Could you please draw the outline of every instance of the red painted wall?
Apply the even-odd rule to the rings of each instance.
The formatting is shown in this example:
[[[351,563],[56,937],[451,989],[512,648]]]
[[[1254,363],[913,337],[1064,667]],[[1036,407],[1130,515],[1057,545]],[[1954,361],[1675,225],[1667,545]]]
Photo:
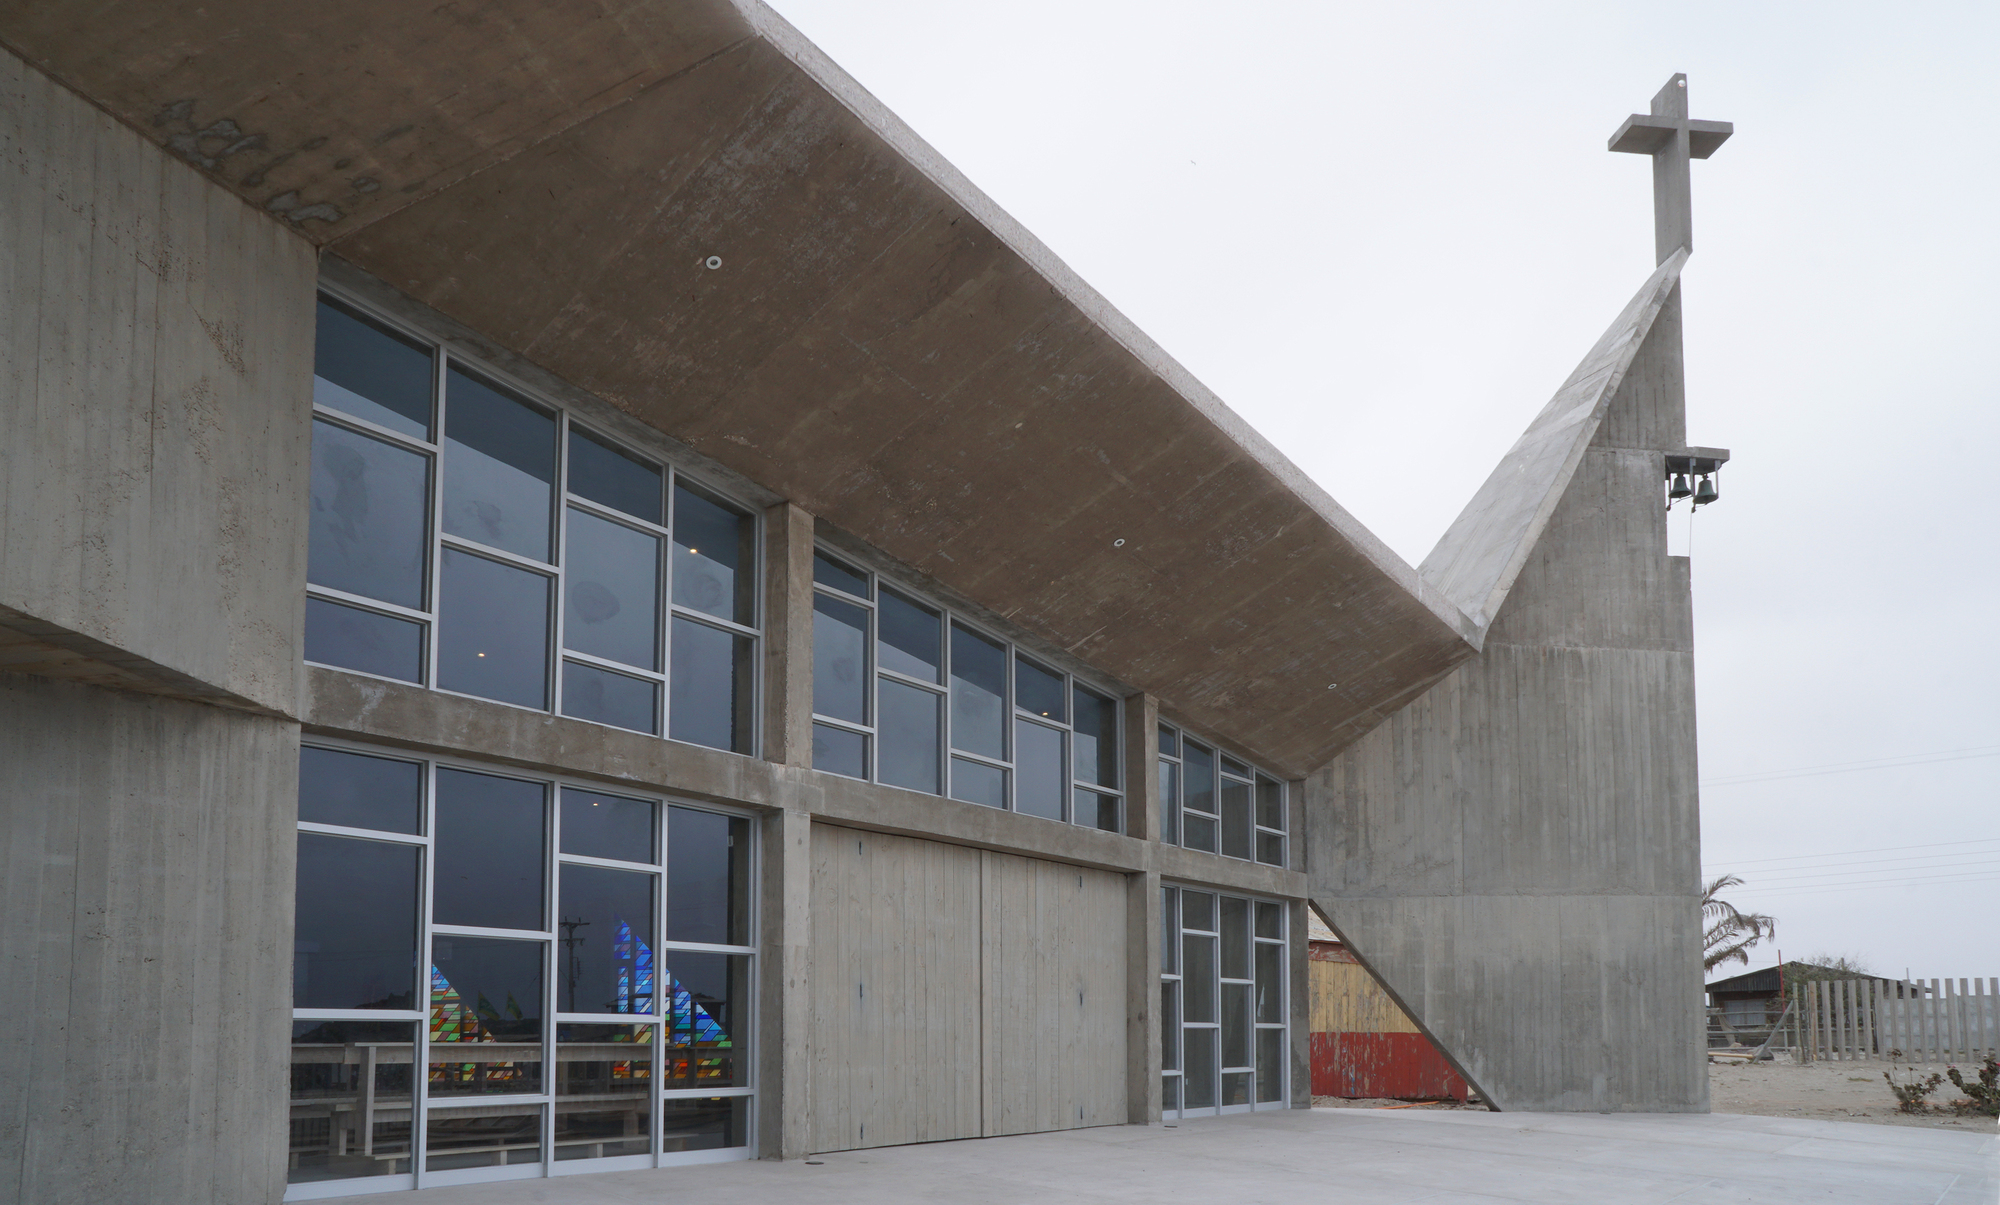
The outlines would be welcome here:
[[[1464,1102],[1468,1095],[1468,1086],[1421,1033],[1317,1033],[1309,1034],[1312,1094],[1346,1098],[1434,1099],[1451,1098]]]

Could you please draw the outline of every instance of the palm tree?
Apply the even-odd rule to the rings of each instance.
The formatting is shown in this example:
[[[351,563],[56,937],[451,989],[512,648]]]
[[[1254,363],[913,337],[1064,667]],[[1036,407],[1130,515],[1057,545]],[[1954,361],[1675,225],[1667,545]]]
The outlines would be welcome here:
[[[1701,904],[1704,933],[1704,972],[1731,961],[1748,965],[1748,951],[1764,938],[1775,936],[1775,918],[1765,914],[1743,912],[1718,896],[1722,890],[1743,884],[1743,880],[1732,874],[1725,874],[1706,884]]]

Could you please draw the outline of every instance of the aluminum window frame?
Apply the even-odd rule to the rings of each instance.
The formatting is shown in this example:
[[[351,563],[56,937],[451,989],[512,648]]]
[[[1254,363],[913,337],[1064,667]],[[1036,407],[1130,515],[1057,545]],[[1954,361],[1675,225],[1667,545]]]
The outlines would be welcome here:
[[[939,791],[925,793],[972,806],[987,806],[955,797],[952,761],[960,759],[1002,771],[1006,777],[1002,810],[1021,814],[1017,807],[1018,783],[1017,726],[1024,721],[1059,732],[1063,747],[1064,792],[1061,823],[1103,831],[1128,832],[1130,791],[1123,757],[1128,737],[1122,693],[1088,677],[1070,672],[969,615],[862,564],[848,553],[816,540],[813,556],[823,557],[864,581],[869,595],[858,596],[813,579],[812,594],[864,610],[865,724],[813,712],[810,722],[864,737],[864,781],[886,785],[880,778],[881,682],[887,681],[936,694],[940,711],[938,754]],[[955,626],[1001,647],[1003,654],[1002,720],[1002,759],[954,747],[951,727],[952,633]],[[884,590],[938,613],[941,637],[939,682],[929,682],[879,664],[879,609]],[[1109,702],[1114,720],[1114,760],[1117,784],[1107,786],[1082,778],[1076,755],[1076,691],[1084,690]],[[1062,680],[1065,720],[1059,721],[1020,708],[1017,697],[1017,668],[1021,660]],[[1118,828],[1107,831],[1079,815],[1076,801],[1079,791],[1115,798]]]
[[[1291,855],[1290,826],[1291,786],[1284,778],[1177,724],[1162,720],[1157,723],[1153,743],[1154,762],[1161,792],[1162,843],[1189,848],[1195,852],[1284,869],[1289,867]],[[1211,754],[1215,768],[1215,812],[1192,812],[1193,816],[1215,823],[1218,835],[1216,851],[1194,849],[1185,845],[1186,749],[1190,742]],[[1223,852],[1221,791],[1226,782],[1250,787],[1250,856],[1246,858]],[[1259,789],[1265,782],[1276,788],[1280,820],[1287,827],[1271,828],[1259,822]],[[1264,837],[1275,838],[1279,852],[1275,862],[1261,856]],[[1158,767],[1174,766],[1172,799],[1168,795],[1164,776],[1158,776]],[[1239,775],[1225,768],[1230,760],[1245,766],[1248,774]],[[1171,754],[1162,748],[1162,736],[1173,736],[1174,750]]]
[[[413,1023],[410,1174],[287,1183],[284,1201],[308,1200],[477,1183],[750,1159],[758,1153],[760,940],[762,935],[761,826],[754,811],[625,783],[608,784],[556,771],[537,772],[463,756],[421,753],[352,739],[307,735],[300,745],[422,765],[419,833],[400,833],[298,820],[297,831],[419,847],[418,967],[415,986],[422,1007],[410,1010],[291,1008],[292,1021],[372,1021]],[[542,955],[542,1086],[539,1092],[431,1100],[430,975],[436,936],[490,938],[539,943]],[[444,924],[434,921],[437,779],[440,768],[541,785],[544,811],[543,930],[520,930]],[[558,1011],[561,866],[597,866],[653,875],[654,992],[651,1013],[586,1013]],[[559,1027],[566,1024],[650,1025],[653,1084],[648,1097],[650,1154],[558,1160],[555,1145]],[[669,941],[667,923],[671,809],[676,807],[748,821],[744,899],[747,945]],[[734,1087],[665,1088],[666,1034],[671,1008],[670,955],[674,950],[748,957],[733,1047],[744,1083]],[[428,1171],[428,1122],[432,1111],[473,1107],[540,1109],[542,1158],[538,1163]],[[566,787],[650,803],[656,808],[651,864],[561,852],[561,793]],[[746,1098],[743,1146],[668,1153],[663,1150],[664,1105],[676,1099]]]
[[[743,748],[717,751],[761,757],[767,620],[764,595],[765,525],[761,509],[685,471],[673,456],[612,434],[548,393],[337,284],[322,279],[315,296],[428,349],[431,383],[429,441],[313,401],[310,417],[425,457],[428,472],[423,596],[424,608],[412,608],[308,582],[306,596],[419,624],[422,645],[419,682],[307,659],[305,664],[709,749],[672,736],[673,621],[682,618],[750,641],[749,668],[733,689],[748,693],[740,705],[744,721]],[[455,368],[554,418],[555,425],[555,475],[551,483],[550,560],[545,563],[444,530],[444,463],[450,398],[447,378]],[[544,634],[544,705],[538,708],[440,687],[437,683],[443,555],[446,548],[546,577],[551,594]],[[661,541],[656,586],[656,669],[633,666],[565,647],[570,516],[573,508]],[[745,624],[674,602],[675,542],[678,494],[684,488],[713,499],[749,522],[752,535],[749,562],[740,572],[739,588],[747,593],[752,624]],[[575,431],[661,470],[664,523],[655,523],[570,492],[570,438]],[[564,713],[564,666],[570,663],[647,682],[655,694],[653,733]]]
[[[1293,1016],[1291,992],[1292,946],[1290,900],[1169,879],[1161,883],[1162,954],[1159,981],[1162,987],[1162,1115],[1164,1120],[1222,1116],[1291,1108],[1292,1069],[1289,1054],[1279,1060],[1279,1081],[1275,1100],[1263,1101],[1256,1064],[1260,1032],[1280,1031],[1280,1049],[1289,1052]],[[1215,1021],[1190,1023],[1185,1020],[1183,994],[1186,975],[1181,940],[1186,933],[1213,939]],[[1215,1104],[1188,1108],[1184,1100],[1184,1085],[1188,1062],[1184,1033],[1189,1027],[1214,1031],[1211,1068],[1215,1093]],[[1224,1064],[1221,1039],[1224,985],[1249,986],[1249,1067]],[[1227,898],[1246,902],[1249,979],[1223,975],[1221,948],[1222,901]],[[1278,972],[1280,1022],[1261,1022],[1257,1016],[1255,990],[1258,948],[1266,945],[1280,949]],[[1187,890],[1211,896],[1209,929],[1192,929],[1184,926],[1183,895]],[[1224,1075],[1249,1075],[1248,1104],[1224,1105]],[[1279,937],[1264,937],[1256,933],[1256,914],[1259,904],[1277,907]],[[1164,1052],[1170,1043],[1176,1066],[1165,1067]],[[1166,1035],[1170,1007],[1175,1034]]]

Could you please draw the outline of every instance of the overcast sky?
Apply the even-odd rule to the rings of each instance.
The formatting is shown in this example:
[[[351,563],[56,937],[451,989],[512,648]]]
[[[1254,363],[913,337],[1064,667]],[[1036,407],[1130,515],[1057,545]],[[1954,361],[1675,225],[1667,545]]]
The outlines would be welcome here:
[[[1649,160],[1605,151],[1605,139],[1676,71],[1688,72],[1693,117],[1735,122],[1736,136],[1694,171],[1695,253],[1684,278],[1691,443],[1733,449],[1717,506],[1672,520],[1673,550],[1694,555],[1705,864],[1750,880],[1730,898],[1779,917],[1778,940],[1752,962],[1843,952],[1886,974],[2000,976],[2000,703],[1996,703],[2000,480],[2000,165],[2000,4],[1781,4],[1114,3],[1109,0],[776,0],[775,7],[1409,561],[1416,564],[1653,266]]]

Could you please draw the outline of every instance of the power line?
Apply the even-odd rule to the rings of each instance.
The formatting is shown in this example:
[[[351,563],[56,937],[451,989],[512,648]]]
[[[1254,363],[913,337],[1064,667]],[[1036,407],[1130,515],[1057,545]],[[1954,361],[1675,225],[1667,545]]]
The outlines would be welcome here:
[[[1774,771],[1745,773],[1701,781],[1699,786],[1704,788],[1747,784],[1803,777],[1847,773],[1960,760],[2000,756],[2000,746],[1986,746],[1926,754],[1906,755],[1897,757],[1827,764]]]
[[[1844,851],[1829,851],[1815,854],[1782,856],[1772,858],[1731,860],[1731,865],[1746,866],[1844,856],[1855,854],[1885,853],[1915,849],[1930,849],[1973,844],[2000,844],[2000,837],[1969,839],[1895,847],[1881,847]]]
[[[1761,871],[1752,871],[1759,875],[1785,875],[1797,871],[1810,871],[1824,868],[1866,866],[1895,862],[1918,863],[1944,858],[1952,858],[1970,855],[2000,854],[2000,849],[1984,850],[1955,850],[1950,852],[1930,854],[1910,854],[1884,858],[1855,860],[1843,862],[1808,862],[1793,866],[1768,867]],[[1705,872],[1716,867],[1704,867]],[[1909,869],[1923,869],[1913,865]]]
[[[1900,886],[1948,886],[2000,880],[2000,875],[1982,872],[1968,872],[1961,875],[1911,878],[1896,878],[1839,883],[1790,885],[1771,888],[1760,894],[1769,895],[1780,895]]]
[[[1983,860],[1940,864],[1936,866],[1900,866],[1871,869],[1798,873],[1756,880],[1756,886],[1783,885],[1817,879],[1863,878],[1891,874],[1913,874],[1955,870],[1965,867],[2000,867],[2000,860]],[[1753,884],[1746,880],[1744,888],[1750,888]]]

